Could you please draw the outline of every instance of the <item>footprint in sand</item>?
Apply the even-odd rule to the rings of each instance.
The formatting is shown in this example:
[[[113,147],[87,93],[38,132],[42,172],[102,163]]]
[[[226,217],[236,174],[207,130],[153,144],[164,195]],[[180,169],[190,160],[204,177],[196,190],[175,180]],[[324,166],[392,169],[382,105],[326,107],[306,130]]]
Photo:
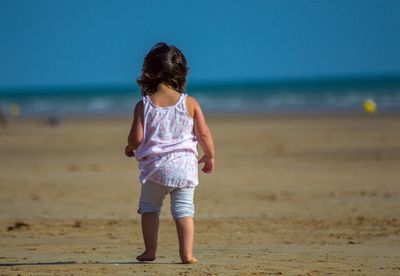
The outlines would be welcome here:
[[[82,170],[81,166],[80,166],[76,164],[71,164],[69,165],[68,166],[68,171],[71,172],[77,172]]]

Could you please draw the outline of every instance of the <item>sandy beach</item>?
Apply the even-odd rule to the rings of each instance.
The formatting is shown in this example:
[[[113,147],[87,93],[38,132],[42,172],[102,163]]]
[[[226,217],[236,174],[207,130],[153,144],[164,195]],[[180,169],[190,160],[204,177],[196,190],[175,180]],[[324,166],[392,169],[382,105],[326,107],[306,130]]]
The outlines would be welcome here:
[[[123,275],[129,273],[157,275],[316,275],[320,274],[347,275],[400,275],[400,115],[365,114],[345,115],[319,115],[270,115],[263,117],[209,117],[209,124],[215,139],[217,154],[215,174],[209,175],[200,174],[200,184],[195,195],[196,211],[195,254],[200,262],[195,265],[180,265],[175,227],[169,212],[169,199],[165,200],[160,229],[158,259],[153,263],[137,263],[134,258],[143,250],[139,217],[136,213],[139,189],[137,162],[122,155],[130,125],[130,119],[63,119],[57,127],[51,127],[40,120],[17,120],[0,129],[0,275],[53,274],[102,274]]]

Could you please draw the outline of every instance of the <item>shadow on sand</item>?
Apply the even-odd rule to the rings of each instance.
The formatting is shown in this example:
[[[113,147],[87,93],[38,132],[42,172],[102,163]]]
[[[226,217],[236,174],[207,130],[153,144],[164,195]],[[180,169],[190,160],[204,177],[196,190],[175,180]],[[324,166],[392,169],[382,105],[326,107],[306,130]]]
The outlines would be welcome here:
[[[142,262],[136,261],[128,262],[130,261],[124,262],[93,262],[83,262],[67,261],[63,262],[61,261],[59,262],[36,262],[6,263],[0,263],[0,267],[22,266],[42,266],[63,265],[122,265],[153,264],[181,264],[172,262],[171,263],[149,262]]]

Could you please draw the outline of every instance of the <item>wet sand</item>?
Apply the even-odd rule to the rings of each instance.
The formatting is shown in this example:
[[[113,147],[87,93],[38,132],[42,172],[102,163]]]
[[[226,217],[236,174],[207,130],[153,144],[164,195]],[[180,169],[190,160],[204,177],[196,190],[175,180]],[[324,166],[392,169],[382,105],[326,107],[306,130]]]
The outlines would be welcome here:
[[[20,120],[0,129],[0,274],[30,274],[41,273],[60,274],[107,273],[115,275],[134,272],[155,275],[203,274],[288,275],[321,274],[394,275],[400,273],[400,115],[328,115],[318,116],[302,115],[230,118],[216,117],[208,119],[214,135],[217,151],[217,168],[213,175],[201,174],[200,183],[195,196],[196,218],[195,254],[201,263],[194,265],[180,265],[175,227],[170,216],[169,199],[165,200],[160,229],[158,259],[153,263],[137,263],[134,258],[143,249],[139,219],[136,213],[139,189],[136,160],[124,157],[123,150],[130,125],[129,119],[64,119],[58,127],[51,127],[39,120]]]

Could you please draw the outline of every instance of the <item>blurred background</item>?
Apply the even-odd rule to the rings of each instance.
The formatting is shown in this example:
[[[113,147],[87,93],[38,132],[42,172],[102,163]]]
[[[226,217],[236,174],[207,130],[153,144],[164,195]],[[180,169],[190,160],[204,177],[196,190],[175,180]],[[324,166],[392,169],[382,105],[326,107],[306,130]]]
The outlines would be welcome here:
[[[152,275],[203,274],[301,275],[330,274],[341,275],[390,275],[399,270],[400,212],[400,0],[221,0],[217,1],[31,0],[0,0],[0,271],[10,274],[91,274],[100,273],[117,274],[148,273]],[[145,55],[154,44],[161,41],[176,45],[185,53],[190,69],[187,92],[197,98],[205,112],[216,146],[216,170],[211,175],[199,173],[199,186],[196,190],[196,255],[202,262],[192,268],[170,265],[179,261],[175,228],[166,198],[161,216],[159,265],[114,265],[121,261],[130,264],[143,247],[137,205],[140,193],[139,172],[137,160],[124,156],[124,149],[131,124],[134,106],[141,96],[136,83]]]
[[[135,81],[139,75],[144,56],[155,43],[162,41],[175,45],[185,53],[190,69],[187,92],[197,97],[208,113],[231,113],[342,112],[387,112],[400,111],[400,18],[398,14],[400,2],[395,0],[305,1],[211,1],[191,2],[174,0],[170,1],[77,1],[44,0],[36,1],[15,1],[1,0],[0,5],[0,104],[2,117],[131,116],[134,103],[141,97]]]

